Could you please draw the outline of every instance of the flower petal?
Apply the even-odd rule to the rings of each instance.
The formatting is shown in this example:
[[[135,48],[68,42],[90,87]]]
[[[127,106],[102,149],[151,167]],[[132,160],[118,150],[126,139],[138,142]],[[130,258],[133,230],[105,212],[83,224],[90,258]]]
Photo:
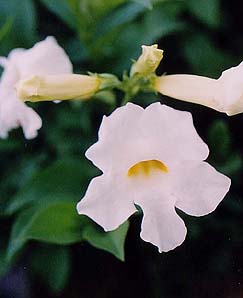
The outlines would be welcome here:
[[[144,214],[141,233],[140,235],[143,240],[151,243],[157,246],[160,252],[167,252],[173,249],[182,244],[185,239],[187,231],[184,223],[182,219],[178,216],[172,203],[173,199],[170,199],[168,195],[162,193],[155,196],[151,195],[143,200],[139,199],[136,203],[141,206]]]
[[[230,186],[230,179],[226,176],[218,172],[211,166],[208,163],[204,162],[199,163],[195,162],[189,162],[187,163],[183,163],[177,166],[175,170],[175,174],[173,180],[173,194],[177,197],[176,206],[178,208],[190,215],[197,216],[202,216],[207,214],[215,210],[219,203],[221,202],[228,191]]]
[[[38,114],[31,108],[27,106],[16,97],[13,91],[12,92],[6,93],[1,92],[0,109],[0,138],[4,138],[8,137],[8,132],[12,129],[17,127],[22,126],[24,134],[26,139],[31,139],[37,137],[37,131],[42,127],[42,121]]]
[[[69,58],[63,49],[58,44],[54,37],[49,36],[44,40],[37,43],[31,48],[26,50],[18,51],[14,50],[14,51],[10,57],[10,62],[14,63],[18,69],[21,79],[34,75],[44,75],[65,74],[72,73],[72,66],[71,62]]]
[[[192,116],[190,112],[180,111],[161,104],[157,102],[148,106],[145,111],[143,121],[147,128],[147,132],[152,140],[157,140],[156,144],[157,146],[156,151],[161,150],[161,157],[164,157],[164,161],[175,162],[175,156],[177,161],[189,160],[202,160],[206,159],[209,153],[208,147],[200,137],[197,132],[194,126]]]
[[[42,121],[38,114],[31,108],[26,105],[17,98],[14,86],[18,80],[19,76],[18,71],[15,64],[7,60],[6,62],[4,71],[1,78],[0,85],[0,138],[7,138],[9,131],[22,125],[24,134],[26,139],[31,139],[36,137],[38,129],[42,126]],[[24,52],[19,49],[15,49],[17,50],[12,50],[18,54]]]
[[[32,48],[27,50],[23,49],[15,49],[10,52],[8,58],[0,57],[0,64],[4,69],[0,83],[0,137],[5,139],[8,135],[8,131],[14,128],[21,126],[23,127],[24,135],[28,140],[37,136],[37,130],[41,127],[42,123],[41,119],[35,111],[27,106],[16,97],[15,86],[18,81],[30,75],[42,75],[67,74],[72,73],[72,65],[68,57],[62,48],[57,43],[54,37],[47,37],[45,40],[35,44]]]
[[[175,160],[186,160],[190,159],[195,160],[202,160],[206,158],[208,154],[208,147],[198,135],[193,125],[191,114],[187,112],[181,112],[157,103],[151,105],[144,110],[139,106],[129,103],[126,106],[119,108],[108,117],[104,117],[99,132],[99,141],[87,150],[86,155],[97,166],[104,172],[115,170],[125,171],[133,165],[140,161],[153,159],[162,161],[167,165]]]
[[[219,79],[217,81],[217,87],[215,96],[216,100],[220,103],[219,111],[227,113],[229,116],[237,114],[243,112],[243,61],[237,66],[229,69],[223,72]]]
[[[77,208],[79,214],[83,214],[88,216],[94,220],[97,223],[103,227],[105,231],[109,231],[113,230],[117,228],[132,214],[137,211],[132,201],[129,197],[123,180],[117,177],[113,177],[106,175],[101,175],[101,176],[94,178],[91,182],[83,199],[78,203]]]
[[[130,157],[136,149],[135,149],[133,140],[135,140],[138,133],[139,128],[137,124],[142,114],[143,110],[140,106],[130,103],[125,106],[117,109],[108,117],[104,116],[98,134],[99,138],[98,142],[93,145],[87,150],[85,155],[89,159],[99,168],[104,172],[106,172],[113,168],[116,168],[123,163],[130,164]],[[123,160],[121,164],[121,157],[123,157]],[[129,158],[128,162],[125,161]]]

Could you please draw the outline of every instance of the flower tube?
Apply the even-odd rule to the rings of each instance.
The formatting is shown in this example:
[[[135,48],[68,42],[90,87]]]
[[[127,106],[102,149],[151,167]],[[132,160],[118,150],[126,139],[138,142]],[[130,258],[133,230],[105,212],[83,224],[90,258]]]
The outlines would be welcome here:
[[[24,101],[29,101],[33,102],[42,101],[54,100],[83,99],[87,99],[93,96],[99,88],[101,81],[97,76],[93,76],[73,74],[66,74],[62,75],[58,75],[36,76],[31,77],[24,80],[19,81],[17,85],[17,93],[18,97]]]
[[[243,61],[237,66],[229,69],[223,72],[219,79],[212,79],[207,77],[192,75],[167,75],[155,78],[154,83],[154,89],[162,94],[181,100],[199,104],[212,108],[220,112],[224,112],[230,116],[243,112]]]

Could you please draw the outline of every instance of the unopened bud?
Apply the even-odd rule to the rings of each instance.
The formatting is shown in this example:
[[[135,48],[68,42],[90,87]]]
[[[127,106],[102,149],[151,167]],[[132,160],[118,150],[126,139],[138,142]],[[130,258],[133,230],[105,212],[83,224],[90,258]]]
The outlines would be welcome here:
[[[147,46],[143,45],[142,48],[142,53],[136,62],[132,65],[130,75],[131,73],[131,76],[137,73],[145,75],[155,72],[161,61],[163,57],[163,50],[158,49],[158,45],[156,44],[151,46]]]

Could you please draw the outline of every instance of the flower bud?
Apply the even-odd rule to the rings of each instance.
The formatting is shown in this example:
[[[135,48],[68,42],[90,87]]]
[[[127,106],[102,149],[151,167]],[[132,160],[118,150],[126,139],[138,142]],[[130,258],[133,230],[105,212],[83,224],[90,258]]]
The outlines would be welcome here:
[[[163,57],[163,50],[158,49],[158,45],[156,44],[151,46],[147,46],[143,45],[142,48],[142,53],[136,62],[132,65],[130,75],[131,73],[131,76],[137,73],[144,75],[147,75],[151,73],[156,72],[155,71],[159,65]]]
[[[93,76],[73,74],[64,74],[60,75],[34,76],[19,81],[16,86],[17,91],[17,95],[21,100],[34,102],[41,101],[66,100],[71,99],[87,99],[91,97],[98,91],[101,81],[97,76]]]

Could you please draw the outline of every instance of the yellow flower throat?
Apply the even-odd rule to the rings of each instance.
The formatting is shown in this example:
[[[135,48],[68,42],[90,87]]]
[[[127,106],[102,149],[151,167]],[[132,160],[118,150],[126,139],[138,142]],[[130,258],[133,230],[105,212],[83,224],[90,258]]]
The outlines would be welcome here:
[[[149,176],[152,172],[157,171],[161,171],[165,173],[168,173],[168,169],[166,165],[160,161],[156,160],[149,160],[145,161],[142,161],[137,163],[131,167],[129,169],[127,173],[128,177],[132,177],[140,175],[147,176]]]

